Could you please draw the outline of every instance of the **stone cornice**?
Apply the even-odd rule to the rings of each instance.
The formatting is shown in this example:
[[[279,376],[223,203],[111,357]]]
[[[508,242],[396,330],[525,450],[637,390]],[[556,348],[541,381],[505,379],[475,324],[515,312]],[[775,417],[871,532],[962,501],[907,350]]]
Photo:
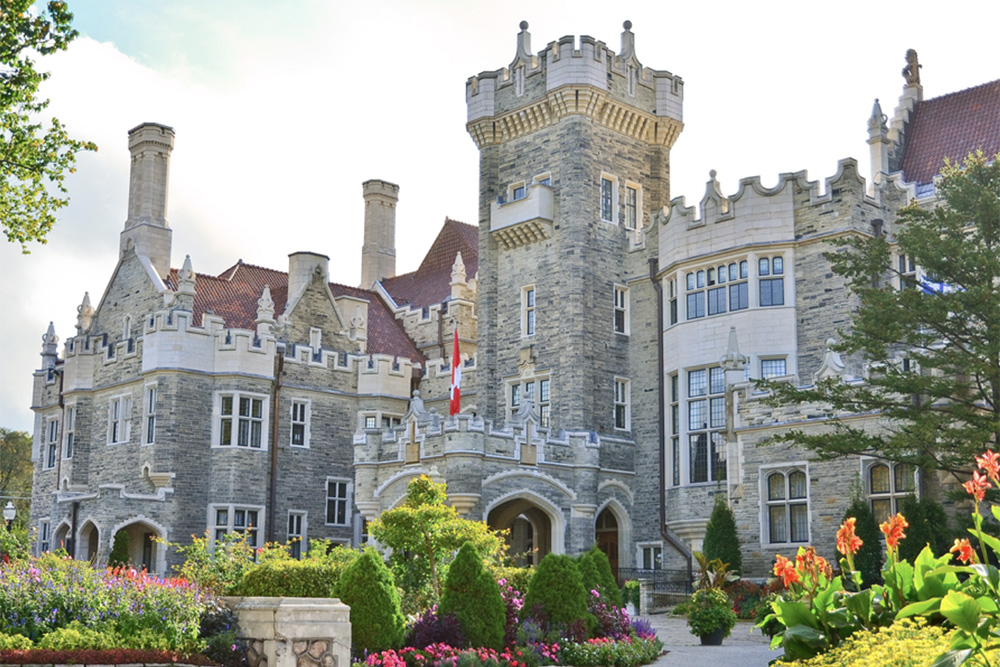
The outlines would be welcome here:
[[[670,148],[679,135],[684,123],[673,118],[642,111],[611,98],[607,92],[587,85],[569,85],[550,91],[544,98],[526,106],[495,116],[483,117],[467,124],[467,128],[478,148],[499,144],[556,124],[564,117],[575,114],[584,115],[590,118],[597,124],[623,134],[627,137]]]

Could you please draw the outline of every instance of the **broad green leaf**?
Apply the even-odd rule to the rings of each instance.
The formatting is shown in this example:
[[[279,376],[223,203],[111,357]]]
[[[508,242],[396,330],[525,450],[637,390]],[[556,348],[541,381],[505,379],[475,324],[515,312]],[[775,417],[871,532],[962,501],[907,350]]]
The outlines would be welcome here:
[[[829,641],[826,635],[813,627],[803,625],[787,626],[783,638],[784,656],[786,660],[792,660],[807,659],[815,656],[823,649],[829,648]]]
[[[938,657],[929,667],[957,667],[963,664],[972,652],[972,649],[962,649],[960,650],[951,650]]]
[[[847,609],[853,613],[867,625],[870,621],[872,613],[872,604],[873,592],[869,589],[860,592],[846,598],[845,603]]]
[[[1000,521],[1000,506],[994,505],[991,506],[991,511],[994,517],[997,521]]]
[[[895,618],[900,619],[916,615],[925,616],[939,611],[941,603],[941,597],[934,598],[909,604],[904,607],[896,614]]]
[[[940,610],[945,617],[956,626],[970,633],[974,633],[978,627],[981,609],[975,599],[963,593],[952,590],[947,593],[942,600]]]
[[[797,625],[802,625],[810,627],[818,631],[819,626],[809,607],[800,602],[786,602],[782,601],[773,603],[777,619],[789,629]]]

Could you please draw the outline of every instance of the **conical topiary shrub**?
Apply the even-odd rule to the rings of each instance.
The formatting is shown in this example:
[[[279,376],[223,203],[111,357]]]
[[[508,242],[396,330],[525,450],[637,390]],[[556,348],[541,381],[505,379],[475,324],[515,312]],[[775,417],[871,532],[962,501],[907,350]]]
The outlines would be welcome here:
[[[719,493],[715,499],[715,503],[706,530],[702,553],[710,561],[717,559],[729,564],[729,571],[740,574],[742,569],[742,557],[734,514],[723,495]]]
[[[129,565],[129,550],[130,542],[128,534],[125,530],[120,530],[115,534],[111,552],[108,557],[108,567],[124,567]]]
[[[350,606],[350,619],[352,630],[352,649],[356,655],[399,648],[403,642],[405,621],[400,609],[400,598],[391,573],[375,550],[368,548],[342,574],[337,588],[341,601]]]
[[[586,592],[597,590],[600,594],[602,601],[616,607],[622,607],[621,594],[611,569],[610,562],[605,553],[595,545],[589,550],[581,555],[578,560],[578,565]]]
[[[449,567],[438,611],[439,615],[453,614],[458,618],[462,633],[469,646],[493,648],[500,651],[503,647],[506,622],[506,605],[502,599],[498,585],[484,568],[480,555],[471,542],[466,542],[459,551],[455,559]]]
[[[880,531],[868,501],[861,497],[852,495],[852,501],[845,513],[844,518],[855,517],[855,534],[862,540],[863,544],[854,558],[855,567],[862,575],[863,587],[869,587],[882,581],[881,572],[883,560],[883,548]]]
[[[575,560],[569,556],[550,553],[543,558],[529,584],[522,611],[525,617],[531,616],[540,611],[550,624],[557,624],[568,627],[577,622],[582,622],[589,633],[596,621],[588,611],[587,592]]]

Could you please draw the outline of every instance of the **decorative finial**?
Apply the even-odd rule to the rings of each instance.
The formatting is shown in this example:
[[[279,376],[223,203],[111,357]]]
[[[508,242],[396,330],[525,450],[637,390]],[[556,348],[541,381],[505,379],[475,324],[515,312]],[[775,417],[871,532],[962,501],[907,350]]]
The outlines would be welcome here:
[[[77,308],[78,314],[77,326],[78,334],[82,333],[90,327],[94,311],[89,298],[89,292],[86,291],[82,302]]]
[[[274,310],[274,303],[271,297],[269,286],[266,283],[258,300],[257,320],[273,320]]]
[[[820,368],[813,376],[814,383],[829,378],[842,378],[845,376],[846,366],[839,353],[832,349],[836,342],[835,338],[829,338],[826,342],[826,350],[824,358]]]
[[[523,31],[527,31],[529,27],[529,23],[525,20],[522,20],[519,25],[520,29]]]
[[[466,273],[466,269],[461,252],[457,252],[455,260],[453,264],[451,276],[451,284],[460,283],[465,283],[467,278]]]
[[[742,355],[740,352],[737,334],[735,326],[731,326],[728,337],[727,351],[720,361],[720,364],[725,371],[732,371],[730,370],[740,371],[744,370],[748,360],[746,356]]]
[[[876,98],[874,102],[871,115],[868,121],[868,126],[869,132],[878,132],[887,129],[887,116],[882,111],[878,98]]]
[[[906,55],[907,65],[903,68],[902,73],[907,85],[920,85],[920,78],[919,69],[923,66],[919,64],[916,50],[912,49],[908,49]]]
[[[43,368],[54,368],[57,355],[57,344],[59,339],[54,330],[54,325],[51,321],[47,330],[42,337],[43,342],[41,355],[43,358]]]
[[[630,31],[632,27],[632,23],[630,20],[626,20],[625,22],[624,20],[623,26],[624,30],[629,31]]]
[[[178,286],[176,292],[176,300],[178,308],[186,310],[194,310],[194,298],[196,294],[195,285],[195,274],[193,270],[190,255],[186,255],[185,260],[178,274]]]
[[[716,180],[717,175],[717,171],[713,169],[711,170],[710,171],[710,179],[714,181],[715,180]]]

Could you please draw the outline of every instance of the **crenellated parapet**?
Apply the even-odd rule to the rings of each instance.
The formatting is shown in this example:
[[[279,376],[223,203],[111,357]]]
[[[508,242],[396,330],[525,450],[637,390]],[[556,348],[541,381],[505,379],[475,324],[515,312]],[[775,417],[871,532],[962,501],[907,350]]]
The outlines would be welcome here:
[[[517,55],[509,67],[471,77],[467,82],[468,130],[479,148],[504,142],[557,123],[567,115],[578,114],[587,116],[597,123],[633,138],[668,147],[672,146],[682,128],[683,80],[669,72],[642,67],[635,54],[635,42],[630,22],[626,21],[620,54],[615,54],[602,42],[588,36],[566,36],[551,43],[536,55],[531,55],[527,22],[522,22],[517,45]]]

